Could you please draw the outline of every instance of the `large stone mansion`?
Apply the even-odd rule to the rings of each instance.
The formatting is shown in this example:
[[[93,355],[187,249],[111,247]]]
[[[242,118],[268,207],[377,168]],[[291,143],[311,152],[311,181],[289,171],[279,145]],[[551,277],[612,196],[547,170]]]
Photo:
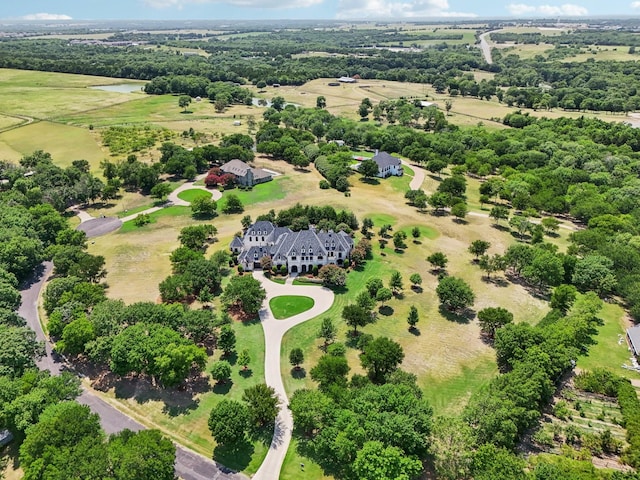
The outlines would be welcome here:
[[[260,267],[260,260],[266,256],[272,257],[272,265],[279,267],[285,265],[289,273],[302,273],[311,272],[314,266],[320,267],[329,264],[342,263],[345,259],[349,259],[354,245],[353,239],[343,231],[337,232],[331,231],[317,231],[312,228],[295,232],[287,227],[279,227],[267,221],[258,221],[247,229],[242,238],[235,236],[230,246],[232,252],[238,254],[238,262],[246,272]]]

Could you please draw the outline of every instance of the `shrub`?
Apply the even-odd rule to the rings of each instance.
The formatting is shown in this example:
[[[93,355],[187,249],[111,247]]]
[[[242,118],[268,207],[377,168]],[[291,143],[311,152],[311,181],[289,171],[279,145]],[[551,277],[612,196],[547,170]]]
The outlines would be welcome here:
[[[320,190],[321,189],[330,189],[331,187],[330,183],[326,180],[321,180],[319,183]]]

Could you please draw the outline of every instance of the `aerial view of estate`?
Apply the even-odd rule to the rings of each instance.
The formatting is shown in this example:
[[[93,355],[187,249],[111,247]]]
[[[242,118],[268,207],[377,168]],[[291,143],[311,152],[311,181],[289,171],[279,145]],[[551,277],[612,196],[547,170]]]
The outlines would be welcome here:
[[[0,4],[0,480],[640,480],[640,2],[577,0],[573,3],[451,0],[308,1],[120,0],[93,2],[31,0]]]

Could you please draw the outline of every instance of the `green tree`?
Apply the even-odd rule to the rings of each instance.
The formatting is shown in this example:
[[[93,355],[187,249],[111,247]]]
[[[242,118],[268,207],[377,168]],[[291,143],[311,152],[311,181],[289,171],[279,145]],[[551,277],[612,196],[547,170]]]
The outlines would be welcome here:
[[[258,384],[244,390],[242,398],[247,404],[251,421],[253,425],[265,426],[274,423],[278,412],[278,405],[279,401],[274,389],[264,384]]]
[[[579,289],[584,290],[592,290],[601,295],[605,295],[611,292],[616,286],[616,281],[613,270],[613,261],[605,256],[596,254],[590,254],[578,260],[575,266],[572,278],[572,283]]]
[[[548,235],[552,234],[558,231],[560,227],[560,221],[553,217],[546,217],[541,220],[541,224],[545,231]]]
[[[290,351],[289,358],[289,363],[297,370],[301,369],[300,368],[300,363],[301,365],[304,361],[304,356],[303,352],[301,348],[295,348]]]
[[[38,342],[34,331],[26,327],[8,327],[0,326],[0,376],[16,377],[20,377],[26,370],[36,368],[35,362],[45,354],[44,345],[42,342]]]
[[[409,328],[410,330],[415,329],[415,327],[419,320],[419,314],[417,309],[415,305],[411,305],[409,313],[407,319],[407,323],[409,324]]]
[[[207,242],[211,241],[213,236],[217,233],[217,229],[214,225],[207,224],[201,225],[192,225],[182,228],[178,237],[178,239],[182,245],[195,251],[204,250]]]
[[[120,480],[135,480],[145,478],[152,478],[160,480],[175,480],[175,466],[176,448],[174,444],[157,430],[144,430],[137,432],[125,430],[114,435],[109,439],[108,446],[109,459],[114,477]]]
[[[384,382],[388,375],[395,371],[404,358],[404,353],[400,345],[386,337],[377,337],[366,345],[363,353],[360,358],[362,367],[366,370],[370,379],[376,383],[380,383]]]
[[[358,452],[353,464],[353,470],[357,479],[362,480],[398,479],[407,479],[416,478],[422,473],[422,462],[416,457],[405,455],[400,448],[392,446],[385,446],[381,441],[367,441]]]
[[[172,188],[170,184],[165,182],[160,182],[153,186],[150,192],[153,197],[157,198],[162,201],[166,199],[167,196],[172,192]]]
[[[567,313],[577,298],[577,289],[572,285],[567,285],[563,284],[554,288],[550,301],[551,308],[560,310],[563,314]]]
[[[326,108],[326,98],[323,96],[318,96],[316,99],[316,107],[320,109],[322,109]]]
[[[446,307],[449,310],[455,311],[472,306],[475,299],[475,296],[469,285],[463,280],[456,277],[448,276],[441,279],[436,289],[436,293],[442,305]]]
[[[383,283],[381,279],[379,278],[373,277],[368,279],[365,285],[366,288],[368,292],[371,297],[375,298],[377,293],[380,288],[383,288]]]
[[[242,366],[244,371],[246,371],[251,361],[250,353],[247,349],[243,349],[238,356],[237,363]]]
[[[474,448],[474,438],[473,431],[469,425],[460,419],[453,417],[439,417],[434,420],[430,436],[430,452],[433,456],[434,467],[439,478],[447,480],[456,480],[469,478]]]
[[[231,375],[231,367],[229,362],[222,360],[214,363],[211,368],[211,373],[212,377],[217,383],[224,384],[230,379]]]
[[[346,386],[347,381],[346,377],[350,369],[346,358],[339,356],[334,356],[324,354],[326,355],[321,356],[316,366],[313,367],[310,371],[311,379],[319,383],[320,390],[324,391],[328,390],[333,385],[337,385],[342,387]]]
[[[226,214],[241,213],[244,211],[244,207],[240,199],[237,195],[233,194],[228,194],[226,197],[226,201],[222,210]]]
[[[491,246],[490,242],[483,240],[473,240],[468,250],[475,258],[477,262],[480,256],[484,255]]]
[[[468,212],[468,208],[465,202],[459,202],[454,204],[451,208],[451,214],[455,216],[457,219],[461,220],[465,218]]]
[[[443,271],[446,267],[448,260],[447,256],[441,252],[434,252],[433,254],[429,255],[426,259],[432,266],[433,269],[439,272]]]
[[[216,215],[217,203],[212,199],[205,197],[196,197],[191,203],[191,212],[194,217],[212,217]]]
[[[324,342],[323,347],[324,351],[326,352],[328,345],[333,342],[337,334],[336,328],[331,318],[325,317],[322,321],[320,328],[317,334],[317,338],[321,338]]]
[[[421,275],[417,273],[412,273],[409,279],[412,284],[412,288],[417,289],[419,288],[422,283],[422,279]]]
[[[376,299],[372,298],[367,290],[364,290],[357,295],[356,300],[356,304],[362,308],[366,310],[370,311],[374,308]]]
[[[230,307],[239,307],[245,314],[252,315],[256,315],[260,309],[266,296],[266,292],[258,280],[249,275],[243,275],[245,276],[233,277],[223,292],[221,299],[224,304]]]
[[[86,344],[96,338],[96,336],[93,325],[84,315],[79,318],[72,321],[63,328],[61,340],[56,343],[56,349],[63,353],[67,353],[72,355],[76,355],[84,352]]]
[[[229,325],[223,325],[220,329],[220,331],[217,337],[217,347],[223,351],[223,356],[227,356],[231,354],[235,349],[236,345],[236,335],[234,329]]]
[[[395,293],[402,291],[403,287],[402,275],[401,275],[399,271],[395,270],[391,272],[391,277],[389,281],[389,288]]]
[[[341,315],[347,325],[353,328],[353,334],[357,335],[357,327],[363,327],[373,322],[373,316],[369,311],[357,305],[353,304],[354,305],[346,305],[343,309]]]
[[[178,100],[179,106],[179,107],[183,109],[183,113],[187,113],[187,107],[190,105],[191,101],[191,97],[187,95],[181,95]]]
[[[371,159],[366,159],[361,161],[358,167],[358,172],[366,179],[377,176],[379,171],[377,163]]]
[[[209,428],[216,442],[220,445],[233,445],[238,443],[245,438],[246,432],[250,424],[250,415],[247,406],[237,401],[233,400],[224,399],[211,410],[208,422]]]
[[[334,286],[338,287],[346,285],[346,275],[345,271],[341,268],[332,264],[328,264],[323,266],[319,269],[318,276],[322,281],[324,286]]]
[[[380,302],[383,307],[386,302],[388,302],[393,297],[393,293],[390,288],[383,287],[378,290],[378,291],[376,295],[376,300]]]
[[[501,220],[505,220],[509,218],[509,210],[507,207],[498,205],[491,208],[491,209],[489,214],[490,218],[494,219],[497,225],[499,225]]]
[[[488,307],[478,311],[478,317],[481,331],[491,338],[494,338],[496,330],[508,324],[513,322],[513,314],[507,310],[501,307]]]
[[[405,249],[407,245],[406,245],[405,241],[407,236],[405,232],[401,231],[398,231],[394,233],[393,238],[394,247],[396,250],[400,250]]]
[[[294,392],[290,400],[289,407],[292,413],[294,420],[294,428],[309,435],[322,427],[324,418],[334,407],[334,402],[326,395],[320,391],[307,389],[299,389]]]

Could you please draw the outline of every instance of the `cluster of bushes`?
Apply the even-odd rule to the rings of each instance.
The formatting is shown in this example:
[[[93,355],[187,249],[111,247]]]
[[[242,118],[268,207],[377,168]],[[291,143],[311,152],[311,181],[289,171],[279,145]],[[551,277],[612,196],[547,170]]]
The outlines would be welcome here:
[[[337,210],[331,206],[322,206],[302,205],[298,203],[292,207],[282,210],[276,213],[273,209],[266,214],[259,216],[255,221],[269,221],[279,226],[292,228],[293,232],[309,228],[309,225],[314,225],[319,230],[332,230],[337,231],[341,230],[350,233],[358,229],[358,221],[354,213],[346,210]]]
[[[205,77],[192,75],[173,75],[169,76],[158,76],[144,86],[145,93],[157,95],[170,93],[175,94],[185,94],[194,98],[199,96],[208,98],[213,102],[221,99],[225,99],[226,105],[237,104],[251,105],[253,96],[250,90],[227,82],[212,81]]]

